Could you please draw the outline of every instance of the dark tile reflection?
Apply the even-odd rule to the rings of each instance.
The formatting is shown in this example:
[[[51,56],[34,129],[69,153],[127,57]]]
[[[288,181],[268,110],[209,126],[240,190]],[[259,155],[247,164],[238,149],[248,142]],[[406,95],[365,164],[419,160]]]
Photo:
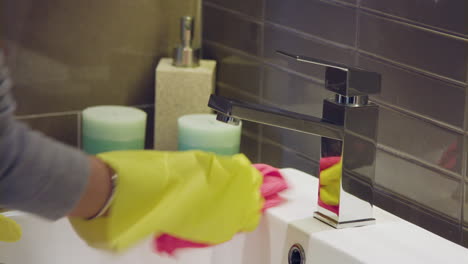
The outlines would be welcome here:
[[[218,95],[242,101],[254,103],[259,103],[261,98],[257,97],[245,92],[243,92],[238,89],[218,83],[216,87],[216,89],[215,93]]]
[[[463,128],[465,99],[465,88],[460,86],[456,86],[446,82],[402,69],[365,56],[359,56],[359,67],[372,70],[379,73],[383,76],[381,94],[374,96],[378,99],[410,110],[415,112],[461,128]]]
[[[377,189],[374,193],[374,201],[375,205],[410,222],[415,224],[434,233],[455,243],[460,243],[461,237],[460,230],[460,226],[456,220],[449,220],[436,214],[431,213],[415,204],[407,200],[401,199],[392,194],[382,190]]]
[[[321,138],[317,136],[294,131],[265,125],[263,128],[263,137],[267,139],[287,147],[297,152],[302,154],[308,158],[316,162],[320,161],[320,154]]]
[[[283,147],[268,143],[263,140],[261,147],[261,163],[265,163],[278,168],[294,168],[315,176],[318,175],[318,163],[303,157],[298,154]]]
[[[241,90],[252,95],[257,96],[259,95],[261,86],[260,84],[262,67],[261,63],[248,57],[233,53],[215,45],[205,44],[203,52],[205,58],[215,60],[217,61],[216,80],[217,82],[235,89]]]
[[[354,46],[356,27],[356,9],[342,6],[329,1],[328,2],[315,0],[291,0],[287,1],[281,0],[268,0],[266,3],[266,20],[296,29],[325,39],[349,45]]]
[[[436,1],[403,0],[394,0],[390,1],[386,0],[362,0],[360,4],[364,7],[374,9],[388,14],[393,15],[411,20],[431,26],[437,27],[467,35],[468,35],[468,29],[466,17],[468,6],[468,2],[464,0]]]
[[[422,30],[399,23],[393,22],[389,20],[366,14],[362,14],[360,21],[359,48],[368,52],[405,64],[459,81],[465,82],[466,78],[468,51],[466,47],[466,41],[449,37],[439,34]]]
[[[318,84],[314,82],[282,70],[271,67],[265,67],[263,87],[263,98],[265,103],[291,111],[321,117],[322,115],[323,100],[332,96],[332,93],[324,88],[322,84]]]
[[[462,135],[434,125],[425,121],[405,115],[381,106],[380,110],[378,140],[379,143],[409,154],[441,167],[461,174],[463,148]]]
[[[154,104],[150,106],[142,107],[141,109],[147,113],[147,119],[146,132],[145,145],[145,149],[153,149],[154,147],[154,123],[155,118],[154,113]]]
[[[463,246],[467,248],[468,248],[468,228],[464,227],[466,228],[463,228],[462,233],[463,236],[462,245]]]
[[[283,56],[277,54],[276,51],[280,50],[299,55],[302,55],[325,60],[350,65],[354,65],[354,52],[350,49],[333,46],[326,43],[315,40],[309,39],[289,31],[284,30],[271,25],[265,25],[264,58],[271,62],[307,75],[323,81],[325,77],[325,67],[304,63],[299,63]]]
[[[259,152],[258,154],[259,149],[259,145],[260,143],[255,136],[247,135],[243,133],[241,140],[240,152],[244,154],[249,158],[252,163],[258,163],[259,161]]]
[[[78,114],[63,114],[65,115],[49,116],[44,117],[24,118],[19,118],[21,122],[25,123],[33,129],[38,131],[48,136],[68,145],[76,147],[78,146]]]
[[[248,15],[252,16],[256,18],[262,18],[263,14],[264,2],[263,0],[240,0],[236,1],[226,0],[205,0],[205,3],[213,3],[224,7],[230,9],[241,12]]]
[[[437,211],[446,216],[456,220],[460,219],[461,199],[461,187],[459,179],[453,179],[436,171],[425,168],[397,157],[389,153],[377,150],[376,175],[375,181],[377,185],[382,187],[396,194],[406,197],[407,200],[420,204]]]
[[[463,204],[464,208],[463,209],[464,215],[462,221],[463,221],[463,225],[467,228],[468,228],[468,182],[465,181],[464,192],[464,197]],[[466,239],[468,240],[468,236]]]
[[[204,8],[203,36],[205,40],[213,41],[242,51],[250,54],[259,55],[261,39],[261,35],[260,33],[262,29],[260,24],[249,21],[225,11],[205,5]]]

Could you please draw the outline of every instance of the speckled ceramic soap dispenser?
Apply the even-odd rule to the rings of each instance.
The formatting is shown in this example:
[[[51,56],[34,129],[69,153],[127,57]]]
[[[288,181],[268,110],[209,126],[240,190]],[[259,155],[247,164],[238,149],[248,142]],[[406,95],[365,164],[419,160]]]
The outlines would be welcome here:
[[[200,49],[192,47],[193,34],[194,30],[194,19],[191,17],[182,17],[181,22],[181,39],[182,43],[175,49],[173,58],[165,58],[161,59],[156,69],[155,114],[154,145],[156,150],[177,150],[177,119],[183,115],[197,113],[210,113],[211,111],[207,104],[210,95],[214,90],[216,62],[209,60],[200,60]]]

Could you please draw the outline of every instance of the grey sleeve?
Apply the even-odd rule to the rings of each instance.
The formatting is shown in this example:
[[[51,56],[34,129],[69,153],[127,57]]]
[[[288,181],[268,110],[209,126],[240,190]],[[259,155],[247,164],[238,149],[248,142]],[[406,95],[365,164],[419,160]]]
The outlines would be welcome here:
[[[90,170],[87,156],[78,150],[67,146],[31,130],[23,124],[15,120],[13,116],[15,104],[10,91],[12,84],[3,57],[2,51],[0,49],[0,207],[28,212],[53,220],[63,217],[73,209],[83,194],[87,184]]]

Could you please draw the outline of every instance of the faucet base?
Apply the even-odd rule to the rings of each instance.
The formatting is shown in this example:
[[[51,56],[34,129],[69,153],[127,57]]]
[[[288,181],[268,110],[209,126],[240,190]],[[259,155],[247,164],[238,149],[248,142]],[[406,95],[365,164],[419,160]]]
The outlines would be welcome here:
[[[337,229],[347,228],[351,227],[355,227],[371,225],[375,224],[376,222],[375,218],[361,219],[360,220],[348,221],[339,222],[317,211],[317,212],[314,213],[314,218],[315,218]]]

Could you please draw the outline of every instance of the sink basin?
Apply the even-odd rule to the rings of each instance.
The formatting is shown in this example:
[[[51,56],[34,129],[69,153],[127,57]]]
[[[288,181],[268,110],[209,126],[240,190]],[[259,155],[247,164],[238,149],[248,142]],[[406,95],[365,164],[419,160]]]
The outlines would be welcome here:
[[[317,179],[303,172],[293,169],[281,169],[291,188],[282,195],[289,201],[278,207],[268,210],[259,227],[255,232],[237,235],[233,240],[213,248],[201,249],[192,249],[179,252],[175,258],[160,256],[152,252],[150,239],[146,240],[122,255],[114,255],[89,248],[74,233],[66,219],[51,223],[27,214],[14,212],[5,213],[22,225],[24,235],[20,242],[11,244],[0,242],[0,263],[9,264],[83,264],[131,264],[135,263],[146,264],[254,264],[287,264],[291,246],[298,245],[303,251],[303,264],[318,263],[440,263],[468,259],[468,250],[422,229],[374,206],[374,214],[378,224],[371,226],[337,230],[313,218],[317,200]]]

